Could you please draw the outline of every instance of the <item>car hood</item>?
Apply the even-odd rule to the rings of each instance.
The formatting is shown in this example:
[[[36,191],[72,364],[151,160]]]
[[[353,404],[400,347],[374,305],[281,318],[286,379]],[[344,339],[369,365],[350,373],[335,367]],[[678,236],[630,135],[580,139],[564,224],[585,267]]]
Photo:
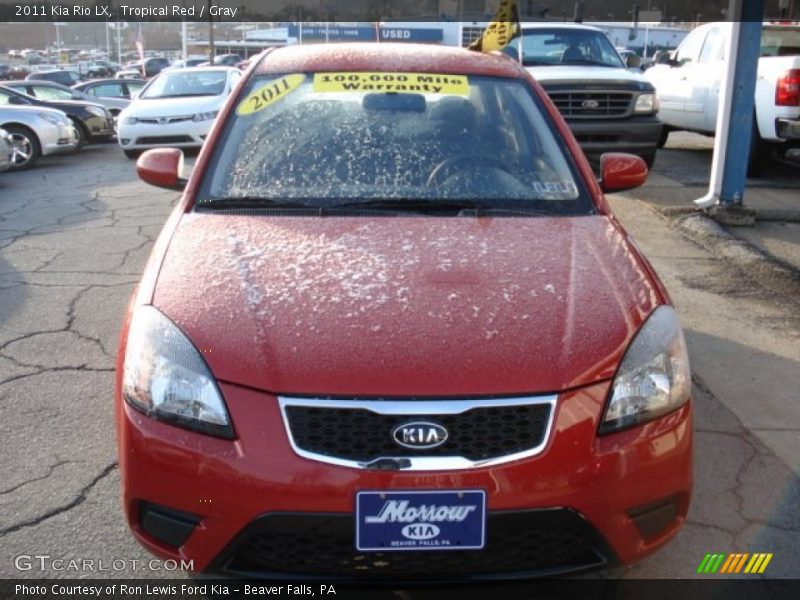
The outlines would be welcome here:
[[[623,68],[616,68],[592,66],[546,66],[542,67],[526,67],[527,71],[545,87],[549,83],[558,83],[570,81],[579,81],[583,83],[590,83],[594,81],[641,84],[645,79],[642,74],[638,74]]]
[[[64,115],[64,112],[58,109],[45,106],[35,105],[2,105],[0,108],[0,112],[12,111],[10,114],[17,114],[21,112],[30,113],[55,113],[60,115]]]
[[[44,105],[57,108],[61,110],[68,111],[71,109],[84,109],[91,106],[105,110],[105,107],[98,103],[92,101],[74,100],[59,100],[55,101],[43,100]]]
[[[219,111],[226,97],[222,95],[217,96],[204,96],[177,98],[151,99],[135,99],[126,110],[126,116],[133,116],[141,118],[178,116],[203,112]]]
[[[179,326],[196,345],[218,379],[277,393],[376,396],[446,396],[553,392],[612,377],[630,339],[662,298],[622,233],[606,217],[552,218],[457,218],[244,216],[194,213],[182,218],[162,263],[152,303]]]

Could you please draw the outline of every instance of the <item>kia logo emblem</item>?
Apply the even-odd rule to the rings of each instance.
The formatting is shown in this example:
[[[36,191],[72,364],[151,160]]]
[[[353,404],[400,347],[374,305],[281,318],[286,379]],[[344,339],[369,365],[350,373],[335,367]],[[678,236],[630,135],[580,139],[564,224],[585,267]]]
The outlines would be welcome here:
[[[449,436],[448,431],[442,426],[432,422],[424,421],[416,421],[402,424],[395,427],[392,431],[392,437],[397,444],[403,447],[411,449],[430,449],[438,447],[445,443]]]
[[[588,109],[595,109],[599,108],[600,104],[597,100],[593,100],[589,99],[591,100],[586,100],[582,102],[582,107]]]

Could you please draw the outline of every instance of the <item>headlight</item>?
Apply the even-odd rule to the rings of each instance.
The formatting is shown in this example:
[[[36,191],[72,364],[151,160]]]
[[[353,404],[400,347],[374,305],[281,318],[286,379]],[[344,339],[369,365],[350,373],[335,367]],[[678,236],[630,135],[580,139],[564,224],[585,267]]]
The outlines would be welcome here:
[[[64,116],[54,113],[45,112],[41,112],[37,114],[41,118],[54,125],[59,126],[64,125],[69,123],[68,117]]]
[[[86,110],[91,114],[103,118],[107,118],[107,111],[103,108],[95,106],[86,106]]]
[[[218,111],[211,112],[207,112],[194,114],[193,121],[197,122],[209,120],[212,120],[217,117]]]
[[[677,409],[688,401],[691,388],[691,379],[688,358],[683,333],[674,309],[668,306],[661,306],[652,314],[641,328],[627,350],[613,384],[605,413],[599,429],[599,433],[609,433],[647,422]]]
[[[153,418],[210,435],[232,439],[234,434],[222,396],[214,379],[199,353],[182,331],[159,311],[151,306],[137,307],[130,324],[124,363],[122,393],[129,404]]]
[[[658,101],[655,94],[649,93],[639,95],[636,102],[635,109],[635,113],[650,113],[658,111]]]
[[[125,117],[123,122],[127,125],[135,125],[138,123],[138,119],[135,117]]]

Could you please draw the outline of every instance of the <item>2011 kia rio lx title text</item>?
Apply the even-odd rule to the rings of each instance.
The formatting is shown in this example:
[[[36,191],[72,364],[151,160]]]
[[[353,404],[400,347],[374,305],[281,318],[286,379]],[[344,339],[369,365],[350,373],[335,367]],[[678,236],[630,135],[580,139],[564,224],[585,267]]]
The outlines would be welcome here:
[[[686,516],[691,488],[691,421],[690,378],[683,333],[661,283],[610,211],[603,194],[643,184],[648,171],[639,157],[605,155],[599,184],[559,114],[530,74],[506,56],[459,49],[384,43],[283,48],[261,54],[239,84],[217,120],[188,182],[181,175],[182,153],[175,149],[148,150],[137,162],[138,175],[148,183],[185,191],[154,248],[123,325],[115,389],[125,515],[138,541],[160,557],[192,559],[197,570],[249,576],[425,579],[538,576],[630,563],[658,549],[677,533]]]

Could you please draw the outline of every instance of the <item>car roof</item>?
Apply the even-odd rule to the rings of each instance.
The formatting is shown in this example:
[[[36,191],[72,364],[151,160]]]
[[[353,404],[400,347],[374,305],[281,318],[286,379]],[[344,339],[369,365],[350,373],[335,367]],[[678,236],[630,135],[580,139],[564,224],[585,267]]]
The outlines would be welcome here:
[[[110,78],[102,78],[81,82],[72,87],[75,89],[80,89],[93,86],[107,84],[111,83],[118,84],[120,83],[120,79]],[[142,79],[126,79],[125,83],[137,82],[146,83],[146,80]]]
[[[556,22],[536,22],[532,23],[523,23],[522,26],[523,31],[527,30],[544,29],[560,29],[579,30],[601,32],[602,34],[602,30],[594,26],[578,23]]]
[[[185,72],[196,73],[201,71],[220,72],[238,72],[239,70],[234,67],[215,65],[217,66],[198,66],[185,69],[179,69],[175,70],[167,71],[167,73],[187,73]]]
[[[76,69],[67,68],[62,69],[58,69],[40,70],[34,71],[34,74],[38,76],[41,75],[46,75],[60,73],[67,73],[71,72],[73,73],[77,73]]]
[[[316,44],[285,46],[263,53],[255,70],[255,74],[284,73],[298,71],[304,72],[357,71],[440,73],[447,74],[485,75],[498,77],[521,78],[524,72],[517,62],[499,53],[483,53],[455,47],[407,43],[371,43]]]
[[[5,86],[6,85],[12,86],[17,85],[15,86],[39,85],[51,87],[57,87],[63,89],[70,89],[69,87],[54,81],[48,80],[26,79],[24,80],[18,80],[11,82],[6,82]]]

